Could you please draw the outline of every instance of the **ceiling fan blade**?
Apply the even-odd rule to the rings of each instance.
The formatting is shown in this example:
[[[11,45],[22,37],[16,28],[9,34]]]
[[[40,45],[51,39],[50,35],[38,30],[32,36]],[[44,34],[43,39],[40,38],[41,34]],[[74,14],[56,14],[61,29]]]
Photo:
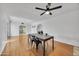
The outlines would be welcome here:
[[[61,8],[63,6],[59,6],[49,9],[49,11]]]
[[[45,12],[46,9],[36,7],[35,9],[42,10],[44,10]]]
[[[44,14],[46,11],[42,13],[41,12],[40,16]]]
[[[52,15],[51,11],[49,14],[50,15]]]

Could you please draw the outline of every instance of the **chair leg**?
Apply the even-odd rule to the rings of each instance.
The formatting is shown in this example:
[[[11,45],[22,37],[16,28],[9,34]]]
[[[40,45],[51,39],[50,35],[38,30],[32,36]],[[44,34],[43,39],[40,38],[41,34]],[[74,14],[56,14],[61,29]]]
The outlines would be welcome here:
[[[33,43],[34,42],[30,41],[30,48],[32,48]]]
[[[36,44],[36,50],[38,50],[38,45],[40,44]]]

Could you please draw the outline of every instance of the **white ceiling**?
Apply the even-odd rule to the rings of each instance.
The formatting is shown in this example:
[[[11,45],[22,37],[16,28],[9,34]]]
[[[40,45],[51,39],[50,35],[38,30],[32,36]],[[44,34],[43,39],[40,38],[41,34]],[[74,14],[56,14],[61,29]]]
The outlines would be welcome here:
[[[31,21],[41,21],[46,19],[50,19],[56,16],[58,16],[62,14],[70,12],[78,9],[79,8],[78,4],[79,6],[79,4],[75,3],[52,3],[52,4],[51,8],[57,6],[62,5],[62,8],[56,10],[50,11],[54,14],[52,16],[44,14],[45,15],[41,16],[40,15],[43,11],[40,10],[36,10],[35,7],[45,8],[46,4],[47,3],[5,3],[3,4],[2,4],[4,11],[10,16],[17,17],[21,17],[27,19],[29,19]]]

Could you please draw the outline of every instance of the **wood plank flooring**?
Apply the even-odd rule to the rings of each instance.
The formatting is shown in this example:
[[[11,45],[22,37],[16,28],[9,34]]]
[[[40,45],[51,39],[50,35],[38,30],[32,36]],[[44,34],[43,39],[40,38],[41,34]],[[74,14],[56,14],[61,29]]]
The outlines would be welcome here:
[[[6,48],[5,46],[4,50],[1,55],[4,56],[42,56],[43,53],[41,45],[39,45],[39,48],[37,52],[33,44],[32,49],[29,44],[28,46],[28,36],[26,35],[27,36],[23,35],[24,36],[20,35],[22,36],[11,37],[13,38],[7,40],[6,43],[7,41]],[[47,42],[46,43],[46,56],[72,56],[73,54],[73,47],[74,46],[63,43],[55,41],[54,46],[55,44],[54,51],[52,51],[51,44],[50,45],[51,40]]]

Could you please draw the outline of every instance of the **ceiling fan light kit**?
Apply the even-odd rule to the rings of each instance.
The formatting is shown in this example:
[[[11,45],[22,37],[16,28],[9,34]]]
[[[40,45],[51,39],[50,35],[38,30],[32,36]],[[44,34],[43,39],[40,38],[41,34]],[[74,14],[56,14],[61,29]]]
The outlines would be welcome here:
[[[41,8],[37,7],[35,9],[44,11],[44,12],[40,14],[40,16],[44,14],[47,14],[52,15],[51,11],[54,10],[58,9],[62,7],[61,5],[59,6],[55,6],[57,7],[50,8],[51,4],[52,3],[48,3],[46,6],[46,9]]]
[[[48,11],[44,14],[49,14],[49,11]]]

